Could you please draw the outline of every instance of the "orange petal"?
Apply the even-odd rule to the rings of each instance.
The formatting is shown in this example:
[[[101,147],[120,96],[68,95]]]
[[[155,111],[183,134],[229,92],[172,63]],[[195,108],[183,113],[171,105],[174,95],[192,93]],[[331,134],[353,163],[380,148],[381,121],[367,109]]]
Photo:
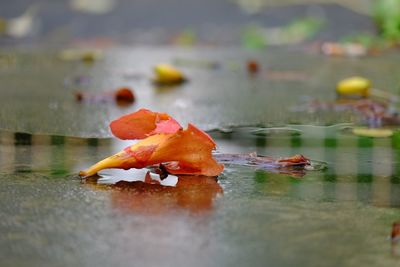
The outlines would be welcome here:
[[[153,112],[149,110],[145,109],[141,109],[133,113],[123,116],[118,119],[111,122],[110,127],[113,134],[117,137],[124,140],[143,139],[149,136],[160,133],[175,133],[181,129],[181,125],[177,122],[166,113],[161,113]]]
[[[79,174],[86,177],[94,175],[99,171],[106,168],[120,168],[124,169],[133,168],[141,168],[157,164],[164,163],[168,171],[173,174],[185,174],[211,176],[218,176],[223,170],[223,165],[216,162],[212,155],[212,151],[215,147],[214,141],[204,132],[190,124],[186,130],[181,130],[173,134],[161,134],[153,135],[139,142],[108,158],[103,160]]]
[[[204,176],[218,176],[223,170],[223,165],[217,163],[215,159],[212,156],[212,150],[215,149],[215,144],[209,135],[195,127],[194,125],[189,124],[188,128],[175,134],[171,135],[157,147],[149,160],[149,164],[168,163],[165,166],[170,173],[177,174],[206,175]],[[131,151],[135,151],[137,148],[131,146]]]

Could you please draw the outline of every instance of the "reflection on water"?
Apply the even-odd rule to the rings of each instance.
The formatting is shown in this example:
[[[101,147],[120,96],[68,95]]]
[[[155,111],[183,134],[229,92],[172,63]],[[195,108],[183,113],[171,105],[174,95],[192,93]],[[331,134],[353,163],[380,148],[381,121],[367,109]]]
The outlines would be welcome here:
[[[254,192],[262,188],[263,194],[282,195],[303,198],[316,198],[329,201],[353,201],[385,207],[400,207],[400,151],[399,138],[396,134],[390,138],[376,138],[360,137],[344,133],[342,129],[348,125],[335,125],[328,127],[321,127],[298,125],[290,125],[282,128],[256,128],[252,127],[234,128],[227,131],[214,131],[210,133],[217,141],[219,152],[226,153],[248,153],[255,152],[262,155],[270,155],[276,158],[301,154],[318,162],[327,162],[328,168],[324,169],[324,165],[319,166],[320,171],[308,171],[293,169],[274,169],[262,168],[258,166],[252,167],[247,164],[226,165],[226,169],[223,176],[228,180],[236,176],[243,171],[252,176],[255,183]],[[2,148],[0,154],[1,173],[39,173],[53,177],[64,177],[68,175],[73,175],[102,158],[129,145],[128,143],[110,139],[87,139],[57,136],[33,135],[19,133],[1,132],[0,143]],[[124,171],[125,176],[130,175],[130,177],[122,177],[115,171],[103,174],[110,179],[107,183],[115,183],[121,180],[133,181],[133,175]],[[301,180],[294,182],[292,177],[300,177],[306,175]],[[276,185],[286,183],[288,184],[277,190]]]
[[[327,162],[329,167],[322,172],[313,173],[309,172],[296,188],[302,188],[307,189],[304,197],[310,197],[314,194],[322,200],[337,201],[353,201],[371,204],[378,206],[389,206],[396,207],[400,206],[399,188],[400,174],[400,153],[398,145],[398,136],[396,135],[391,138],[372,138],[355,136],[344,133],[342,130],[347,124],[327,127],[320,127],[300,125],[291,125],[286,128],[254,128],[250,127],[236,129],[230,132],[213,132],[213,136],[218,139],[219,149],[225,152],[234,153],[238,151],[256,151],[260,154],[269,155],[289,156],[295,154],[302,154],[310,158]],[[270,177],[277,177],[269,172],[256,171],[254,176],[256,181],[265,181],[265,190],[269,190],[271,181]],[[289,190],[280,194],[288,194],[294,198],[293,191]],[[318,190],[310,192],[307,191],[318,186]],[[286,180],[278,176],[275,180]]]
[[[84,183],[91,186],[96,190],[111,190],[111,196],[112,206],[120,210],[128,212],[134,212],[144,214],[165,214],[172,211],[179,210],[186,210],[194,214],[199,213],[203,213],[212,210],[214,200],[218,195],[224,193],[216,178],[212,177],[179,176],[176,186],[165,186],[147,181],[120,181],[112,185],[99,184],[95,181],[89,179]]]
[[[266,266],[313,266],[317,262],[324,266],[353,266],[368,265],[391,266],[398,264],[397,257],[398,245],[388,238],[393,222],[399,220],[398,208],[400,204],[400,151],[398,137],[375,139],[344,134],[339,126],[321,127],[289,125],[290,131],[249,127],[210,132],[218,144],[219,153],[251,153],[281,157],[302,154],[312,159],[327,162],[328,168],[317,171],[306,171],[302,178],[294,178],[292,174],[277,173],[251,166],[228,165],[218,180],[208,177],[198,178],[183,176],[175,183],[160,185],[158,181],[140,179],[129,172],[117,175],[113,171],[101,173],[102,179],[80,181],[76,175],[78,171],[109,155],[122,149],[131,143],[110,139],[87,139],[57,136],[16,134],[7,132],[0,132],[0,177],[2,184],[0,188],[0,266],[125,266],[128,261],[143,266],[183,266]]]
[[[400,253],[398,245],[400,237],[400,222],[397,221],[392,224],[392,229],[390,237],[391,239],[391,249],[392,255],[396,257],[400,257]]]

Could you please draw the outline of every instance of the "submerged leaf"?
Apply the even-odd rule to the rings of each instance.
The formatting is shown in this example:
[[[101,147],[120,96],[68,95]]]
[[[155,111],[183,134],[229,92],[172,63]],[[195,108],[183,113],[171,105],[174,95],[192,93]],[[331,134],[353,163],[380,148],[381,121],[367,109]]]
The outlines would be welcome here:
[[[247,154],[216,154],[215,156],[218,160],[218,161],[232,164],[247,165],[269,165],[273,167],[301,166],[310,165],[310,160],[302,155],[295,155],[290,157],[282,158],[275,158],[267,156],[262,156],[256,155],[258,154],[254,152]]]
[[[313,163],[307,158],[302,155],[295,155],[290,157],[284,158],[275,158],[267,156],[261,156],[254,152],[247,154],[215,154],[215,158],[221,163],[228,164],[254,167],[258,169],[290,175],[296,177],[300,177],[304,176],[306,170],[320,170],[324,168],[321,166],[317,166]]]

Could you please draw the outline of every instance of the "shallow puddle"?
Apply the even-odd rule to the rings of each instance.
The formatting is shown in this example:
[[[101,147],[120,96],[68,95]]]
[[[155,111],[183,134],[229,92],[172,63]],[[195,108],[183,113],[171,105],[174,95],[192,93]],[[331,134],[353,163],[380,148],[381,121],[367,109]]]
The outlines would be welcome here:
[[[289,125],[272,129],[249,127],[216,130],[211,133],[218,145],[218,153],[249,153],[255,151],[260,155],[287,156],[300,153],[314,160],[328,163],[326,169],[306,172],[302,178],[278,171],[268,171],[254,167],[227,164],[224,172],[218,179],[208,178],[199,181],[189,176],[169,186],[151,185],[135,182],[117,182],[118,177],[131,181],[136,179],[134,174],[103,172],[103,179],[82,181],[76,176],[78,171],[130,144],[112,139],[88,139],[54,136],[18,134],[2,131],[0,142],[1,181],[0,194],[0,266],[126,266],[127,262],[140,266],[312,266],[352,266],[369,265],[392,266],[399,261],[396,247],[392,247],[389,238],[392,223],[400,219],[398,208],[400,204],[400,152],[397,137],[375,139],[350,135],[342,131],[343,125],[324,127]]]

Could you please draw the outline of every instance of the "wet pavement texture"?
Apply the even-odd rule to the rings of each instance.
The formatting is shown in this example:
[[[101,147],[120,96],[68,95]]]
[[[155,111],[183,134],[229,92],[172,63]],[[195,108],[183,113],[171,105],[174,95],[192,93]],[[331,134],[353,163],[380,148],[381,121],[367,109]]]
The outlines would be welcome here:
[[[102,59],[90,64],[79,62],[64,62],[59,59],[57,53],[41,52],[2,52],[4,66],[0,71],[0,81],[2,85],[0,128],[13,131],[84,137],[110,137],[108,126],[110,121],[124,114],[143,108],[169,113],[183,124],[191,122],[206,130],[246,125],[283,126],[288,123],[299,124],[327,125],[342,122],[357,122],[356,115],[346,112],[335,114],[328,112],[300,112],[296,108],[308,99],[315,98],[328,101],[336,99],[335,86],[338,80],[356,75],[365,76],[372,80],[374,87],[397,93],[400,76],[395,74],[400,56],[395,52],[369,58],[329,58],[321,55],[288,48],[272,48],[264,52],[249,52],[233,49],[130,48],[124,47],[107,50]],[[132,88],[136,96],[135,104],[121,107],[112,102],[83,103],[75,100],[75,92],[84,92],[95,94],[112,91],[125,86]],[[153,67],[160,62],[172,63],[179,67],[188,78],[188,82],[179,86],[157,86],[152,83]],[[248,75],[246,61],[256,57],[261,67],[260,72],[256,75]],[[212,64],[216,67],[206,66]]]
[[[292,17],[324,12],[328,25],[316,38],[322,40],[338,39],[354,32],[375,32],[371,19],[337,5],[275,7],[260,14],[244,14],[234,3],[223,1],[168,1],[157,2],[160,9],[153,10],[154,1],[135,1],[135,6],[121,0],[113,13],[104,16],[84,15],[68,11],[64,2],[43,1],[41,12],[42,28],[34,35],[22,40],[0,38],[0,115],[0,266],[267,266],[393,266],[399,263],[400,249],[389,239],[392,223],[399,221],[400,191],[400,137],[398,131],[388,138],[371,138],[352,135],[348,128],[361,122],[360,117],[349,111],[335,113],[331,111],[311,112],[303,107],[311,99],[334,101],[336,81],[355,75],[365,76],[372,80],[374,87],[398,94],[400,80],[398,73],[399,54],[393,51],[362,58],[335,58],[323,56],[311,43],[288,47],[268,47],[262,50],[252,51],[240,49],[240,28],[249,23],[276,26],[288,23]],[[219,153],[252,153],[280,157],[299,154],[327,164],[327,169],[305,171],[303,176],[284,171],[228,164],[219,179],[186,177],[171,182],[171,186],[147,185],[136,181],[144,173],[103,171],[100,179],[81,180],[76,173],[129,145],[130,141],[119,141],[112,137],[108,128],[109,121],[140,108],[168,113],[184,125],[190,122],[209,132],[216,141]],[[100,33],[114,44],[104,50],[103,58],[92,62],[60,60],[59,51],[80,39],[95,37]],[[158,86],[152,83],[152,68],[159,62],[173,63],[187,75],[188,82],[179,86]],[[78,102],[76,92],[98,95],[125,86],[134,89],[136,100],[132,105],[119,106],[113,101]],[[169,46],[170,36],[192,27],[203,46],[184,47]],[[11,5],[0,1],[0,16],[12,17],[22,13],[30,1],[16,1]],[[246,62],[255,58],[262,67],[257,74],[248,74]],[[178,18],[170,8],[178,6],[182,15]],[[154,10],[151,21],[144,15]],[[166,27],[163,31],[154,28],[161,24]],[[210,20],[201,24],[208,15]],[[217,25],[214,32],[207,31]]]

